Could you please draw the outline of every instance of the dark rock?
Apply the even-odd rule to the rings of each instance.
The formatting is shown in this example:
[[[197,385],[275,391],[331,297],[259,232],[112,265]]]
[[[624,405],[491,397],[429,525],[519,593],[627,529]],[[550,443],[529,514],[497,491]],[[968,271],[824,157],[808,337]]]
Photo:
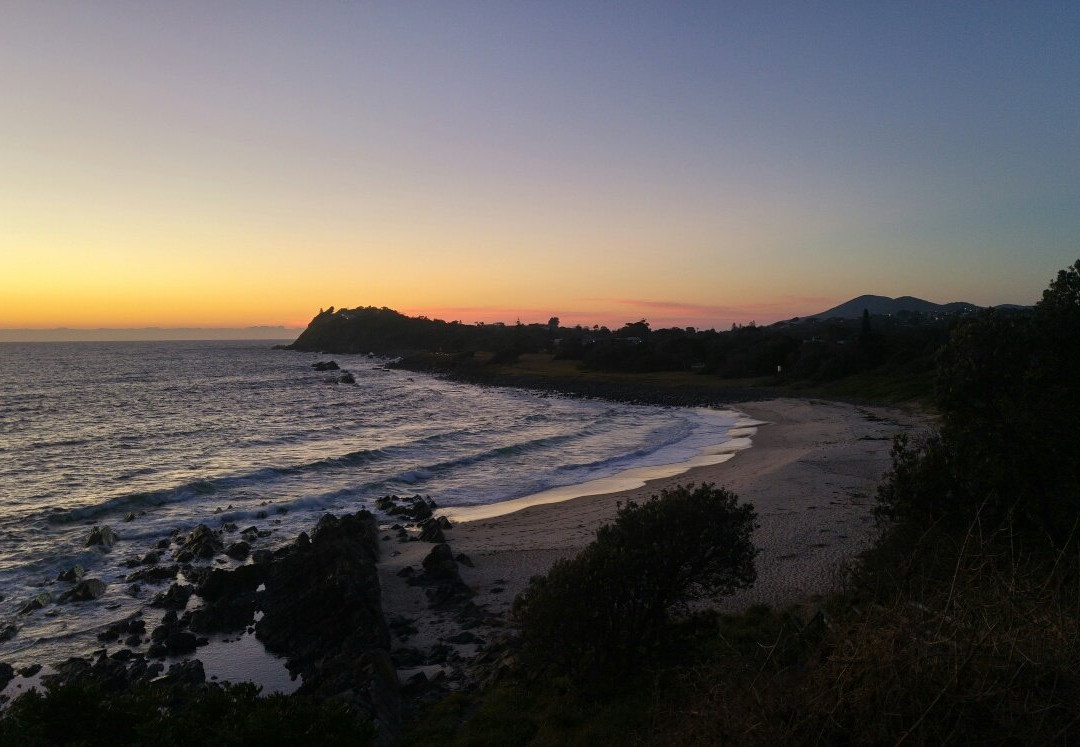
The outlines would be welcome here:
[[[0,627],[0,642],[4,642],[13,638],[14,638],[18,631],[18,628],[13,624],[10,623]]]
[[[326,371],[339,370],[341,366],[332,360],[330,361],[322,362],[322,361],[312,364],[312,368],[317,371]]]
[[[163,539],[156,543],[156,548],[163,550],[168,549],[170,545],[170,540],[166,539]]]
[[[61,603],[72,601],[88,601],[99,598],[105,594],[107,586],[104,582],[98,579],[90,578],[85,578],[80,581],[70,590],[61,595],[59,599]]]
[[[446,516],[440,516],[435,519],[443,530],[448,530],[452,528],[452,524]]]
[[[222,543],[218,535],[206,525],[200,524],[180,542],[180,548],[174,555],[180,562],[187,562],[182,555],[189,559],[193,557],[209,558],[223,551]]]
[[[400,648],[394,652],[393,659],[396,665],[401,668],[409,668],[423,665],[425,662],[425,656],[416,648]]]
[[[186,580],[197,587],[206,581],[211,574],[213,569],[207,566],[187,566],[183,568],[183,573]]]
[[[421,521],[432,517],[432,510],[436,505],[428,498],[416,495],[406,499],[402,499],[395,495],[387,495],[376,500],[375,504],[377,508],[391,515],[405,518],[412,521]]]
[[[222,524],[222,528],[225,532],[230,533],[234,533],[238,531],[238,524],[227,522]]]
[[[99,525],[92,528],[85,541],[84,547],[98,546],[110,548],[114,545],[118,538],[109,526]]]
[[[161,553],[156,551],[152,551],[145,554],[140,560],[140,564],[145,565],[154,565],[158,563]]]
[[[95,685],[105,691],[114,692],[130,688],[136,681],[147,681],[154,671],[141,655],[127,650],[123,650],[110,657],[103,651],[99,652],[93,661],[76,657],[71,658],[56,666],[56,673],[43,676],[43,683],[48,687],[80,681]]]
[[[420,540],[435,543],[445,543],[445,537],[442,529],[436,520],[430,518],[420,523],[421,531],[419,536]]]
[[[311,544],[309,535],[305,532],[301,532],[295,542],[295,549],[303,551],[310,547]]]
[[[473,562],[469,556],[464,553],[458,553],[455,557],[456,561],[460,564],[471,568],[475,567]]]
[[[371,715],[372,719],[392,732],[400,718],[400,699],[396,674],[388,652],[391,638],[382,614],[377,567],[378,553],[377,527],[373,515],[363,511],[337,518],[330,515],[323,516],[312,534],[310,548],[281,557],[270,565],[261,602],[264,615],[255,625],[256,635],[271,652],[285,654],[290,671],[304,676],[299,693],[321,697],[342,696]]]
[[[442,609],[453,606],[468,599],[473,593],[464,584],[459,581],[441,583],[429,588],[425,592],[431,607],[437,609]]]
[[[422,562],[425,574],[428,578],[440,581],[447,580],[461,581],[457,565],[449,545],[445,543],[435,545]]]
[[[134,512],[130,512],[125,515],[123,522],[128,523],[132,521],[136,518]]]
[[[193,659],[171,665],[167,673],[161,677],[160,681],[171,684],[184,685],[200,685],[206,681],[205,671],[202,662],[197,659]]]
[[[168,566],[157,566],[141,569],[129,575],[125,578],[125,582],[130,583],[136,582],[159,583],[162,581],[175,578],[179,570],[179,565],[170,565]]]
[[[356,382],[354,375],[348,372],[343,372],[337,379],[337,383],[351,384],[355,384]]]
[[[3,690],[15,676],[14,668],[9,664],[0,661],[0,690]]]
[[[194,587],[188,584],[172,583],[166,592],[157,593],[151,602],[151,606],[177,610],[181,610],[185,608],[191,595],[194,593]]]
[[[241,535],[243,539],[250,542],[255,540],[258,536],[258,529],[254,526],[250,526],[241,531]]]
[[[401,640],[405,640],[419,632],[414,623],[416,621],[403,617],[397,617],[389,621],[388,625],[394,636]]]
[[[42,670],[42,665],[35,663],[24,667],[18,670],[19,675],[26,678],[32,677]]]
[[[265,580],[267,569],[266,565],[243,565],[231,571],[215,568],[195,591],[204,601],[204,605],[190,613],[189,624],[192,630],[205,633],[241,630],[253,620],[257,606],[256,588]]]
[[[448,645],[440,643],[433,645],[427,657],[427,663],[432,664],[445,664],[456,652]]]
[[[273,559],[273,554],[271,551],[264,549],[256,549],[251,554],[252,562],[257,565],[265,565],[271,563]]]
[[[74,583],[82,579],[85,574],[85,569],[78,565],[76,565],[65,571],[60,572],[57,577],[58,581],[70,582]]]
[[[413,576],[415,572],[414,568],[411,566],[405,566],[398,571],[396,575],[403,578],[407,578]]]
[[[196,636],[191,633],[186,631],[174,630],[168,636],[164,642],[166,649],[170,655],[180,655],[193,652],[197,649],[197,641]]]
[[[401,688],[402,694],[408,697],[416,697],[427,691],[431,685],[426,674],[422,670],[411,676]]]
[[[455,620],[463,630],[470,630],[490,622],[484,610],[470,600],[466,600],[461,606],[455,616]]]
[[[244,541],[239,541],[228,546],[225,551],[226,555],[238,560],[243,560],[249,555],[250,549],[250,545]]]

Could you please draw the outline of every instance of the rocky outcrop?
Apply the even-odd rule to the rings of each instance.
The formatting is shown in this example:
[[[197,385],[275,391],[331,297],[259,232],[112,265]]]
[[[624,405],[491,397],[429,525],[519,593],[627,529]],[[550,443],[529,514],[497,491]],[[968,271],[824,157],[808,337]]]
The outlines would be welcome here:
[[[376,722],[393,731],[400,719],[400,700],[396,673],[389,656],[390,637],[381,609],[381,594],[376,567],[379,551],[377,528],[373,515],[365,511],[339,517],[323,515],[307,544],[297,543],[289,554],[269,564],[261,604],[265,616],[256,624],[256,635],[270,651],[285,655],[290,671],[301,674],[305,682],[299,692],[320,697],[337,697],[365,709]]]
[[[84,544],[85,547],[99,547],[109,549],[115,544],[118,539],[117,535],[105,524],[100,526],[94,526],[89,533]]]
[[[88,578],[80,581],[71,589],[61,595],[58,601],[62,603],[72,601],[87,601],[99,598],[104,595],[107,587],[105,583],[98,579]]]
[[[339,370],[339,365],[335,361],[331,360],[329,361],[322,361],[312,364],[312,368],[317,371],[326,371]]]
[[[174,533],[176,547],[177,566],[146,565],[127,576],[127,582],[159,582],[184,576],[154,597],[151,604],[168,610],[148,636],[147,623],[137,614],[104,627],[96,634],[100,643],[136,647],[149,644],[145,654],[126,648],[85,658],[72,658],[57,667],[49,682],[90,681],[105,690],[118,690],[143,682],[166,683],[188,688],[201,685],[206,677],[199,661],[175,663],[163,677],[164,666],[153,660],[173,656],[187,656],[209,642],[206,633],[240,631],[253,625],[257,636],[271,652],[284,656],[290,671],[303,675],[302,693],[321,699],[337,698],[367,714],[389,740],[400,725],[401,705],[396,671],[389,655],[390,635],[383,616],[377,568],[379,545],[376,520],[368,511],[340,516],[324,515],[310,536],[302,532],[295,542],[272,549],[247,547],[252,561],[229,570],[205,564],[190,565],[186,559],[207,558],[223,552],[220,534],[201,524],[187,534]],[[107,588],[102,580],[82,577],[73,569],[61,575],[73,585],[58,601],[74,601],[99,598]],[[46,591],[23,606],[27,614],[55,601]],[[188,611],[191,596],[200,598]],[[263,535],[253,531],[252,540]],[[255,622],[258,610],[264,615]]]
[[[265,580],[268,566],[264,564],[251,564],[241,566],[232,571],[213,569],[196,589],[196,593],[203,601],[203,606],[187,615],[190,628],[196,632],[207,633],[239,630],[251,624],[259,604],[259,594],[256,590]]]
[[[418,522],[431,518],[434,510],[437,506],[430,496],[425,497],[418,495],[406,498],[400,498],[395,495],[387,495],[375,500],[375,507],[391,516],[404,518],[409,521]]]
[[[204,524],[200,524],[179,542],[179,547],[174,553],[174,558],[181,563],[188,562],[197,557],[206,559],[222,552],[224,548],[220,536]]]

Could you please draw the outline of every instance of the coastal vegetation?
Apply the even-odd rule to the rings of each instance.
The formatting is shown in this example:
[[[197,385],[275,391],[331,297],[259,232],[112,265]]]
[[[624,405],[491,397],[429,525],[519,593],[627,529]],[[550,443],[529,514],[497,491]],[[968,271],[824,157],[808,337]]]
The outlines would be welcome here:
[[[897,402],[930,398],[936,354],[957,324],[977,312],[968,304],[956,304],[933,310],[875,314],[866,309],[859,319],[841,316],[798,318],[766,326],[751,323],[726,330],[683,328],[654,329],[644,318],[611,330],[603,325],[563,327],[555,316],[546,324],[476,324],[408,316],[386,308],[329,309],[320,312],[289,348],[334,353],[371,353],[403,358],[395,366],[446,375],[463,381],[562,390],[577,394],[592,394],[591,383],[610,391],[613,385],[637,389],[636,400],[698,390],[699,402],[788,394]],[[1010,308],[995,312],[1003,318],[1028,318],[1030,310]]]
[[[1075,740],[1080,724],[1080,499],[1080,389],[1075,385],[1080,342],[1080,264],[1061,271],[1030,315],[985,311],[958,322],[937,358],[935,399],[941,428],[921,443],[897,438],[891,469],[878,490],[879,538],[848,569],[841,590],[811,607],[777,610],[759,607],[728,617],[708,610],[670,621],[637,677],[621,677],[614,688],[598,692],[581,673],[523,666],[513,676],[474,696],[448,697],[414,724],[416,743],[468,744],[639,743],[657,744],[894,743],[1065,743]],[[523,625],[523,650],[534,644],[528,636],[544,636]],[[580,591],[564,588],[568,601]]]
[[[751,585],[756,577],[751,537],[756,517],[751,505],[738,505],[736,495],[708,484],[696,488],[692,485],[664,491],[641,504],[630,502],[620,508],[613,523],[599,528],[595,541],[574,558],[558,560],[545,576],[535,578],[515,601],[512,612],[522,637],[522,655],[532,668],[551,671],[593,684],[608,683],[621,676],[632,675],[663,640],[673,614],[684,610],[692,600],[728,594]]]

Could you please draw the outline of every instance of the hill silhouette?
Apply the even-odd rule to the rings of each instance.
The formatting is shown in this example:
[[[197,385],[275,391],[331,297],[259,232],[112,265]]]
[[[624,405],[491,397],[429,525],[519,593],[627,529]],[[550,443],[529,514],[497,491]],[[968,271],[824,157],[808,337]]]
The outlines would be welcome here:
[[[979,309],[976,305],[965,302],[955,302],[939,304],[910,296],[903,296],[896,298],[874,295],[862,295],[813,316],[823,319],[835,318],[852,319],[860,318],[864,310],[868,310],[871,315],[893,315],[903,312],[930,314],[966,314],[973,313]]]

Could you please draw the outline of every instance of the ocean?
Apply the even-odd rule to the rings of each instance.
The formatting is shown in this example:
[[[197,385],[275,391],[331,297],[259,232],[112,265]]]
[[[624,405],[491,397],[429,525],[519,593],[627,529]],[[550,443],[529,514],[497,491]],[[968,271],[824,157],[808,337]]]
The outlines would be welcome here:
[[[741,416],[731,411],[629,405],[459,384],[387,367],[384,360],[365,356],[325,356],[272,349],[267,341],[199,342],[0,343],[0,628],[11,636],[0,643],[0,661],[42,663],[95,648],[95,631],[146,608],[153,589],[134,593],[123,579],[133,570],[125,563],[150,551],[161,539],[204,522],[215,530],[227,522],[271,532],[263,542],[271,549],[313,526],[322,513],[372,509],[379,496],[422,494],[449,509],[495,504],[650,467],[691,461],[725,443]],[[104,596],[94,601],[57,604],[19,615],[26,603],[44,592],[55,597],[68,586],[55,577],[76,564],[108,585]],[[108,524],[120,538],[109,553],[83,545],[93,524]],[[315,361],[332,359],[354,376],[355,384],[337,383],[339,371],[313,371]]]

